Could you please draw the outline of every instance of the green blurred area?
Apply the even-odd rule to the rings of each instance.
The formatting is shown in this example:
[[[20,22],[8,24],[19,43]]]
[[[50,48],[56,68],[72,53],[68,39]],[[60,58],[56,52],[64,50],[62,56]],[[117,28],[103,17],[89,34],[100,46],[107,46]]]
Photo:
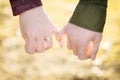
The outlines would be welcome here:
[[[119,6],[120,0],[107,0],[109,1],[108,6],[108,10],[106,23],[103,35],[103,39],[100,46],[100,49],[97,55],[97,59],[94,61],[88,60],[84,61],[80,61],[76,56],[74,56],[72,52],[67,50],[66,48],[59,48],[59,46],[56,40],[54,40],[54,47],[51,49],[42,53],[38,53],[31,55],[25,53],[24,48],[24,42],[21,36],[19,29],[18,16],[13,18],[11,8],[9,2],[9,0],[0,0],[0,80],[120,80],[120,4]],[[68,21],[74,9],[77,4],[78,0],[43,0],[44,7],[54,24],[62,28],[64,24]]]

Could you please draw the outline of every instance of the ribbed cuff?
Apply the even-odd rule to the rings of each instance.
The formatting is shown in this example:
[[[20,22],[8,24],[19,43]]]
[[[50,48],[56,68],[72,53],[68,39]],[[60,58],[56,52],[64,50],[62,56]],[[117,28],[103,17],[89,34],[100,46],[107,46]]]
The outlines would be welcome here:
[[[41,1],[39,0],[10,0],[10,3],[12,8],[13,14],[14,16],[18,15],[23,12],[28,10],[42,5]]]
[[[105,23],[106,19],[107,5],[107,0],[80,0],[71,18],[69,22],[80,27],[84,27],[83,28],[97,32],[103,32],[103,30]]]

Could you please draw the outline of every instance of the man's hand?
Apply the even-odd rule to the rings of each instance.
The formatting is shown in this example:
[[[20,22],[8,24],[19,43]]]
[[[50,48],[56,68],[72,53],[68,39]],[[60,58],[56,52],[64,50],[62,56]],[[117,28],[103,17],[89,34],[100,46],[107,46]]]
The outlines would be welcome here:
[[[101,42],[102,37],[102,33],[100,33],[88,30],[77,26],[70,23],[69,23],[59,32],[58,32],[56,36],[58,41],[60,42],[60,45],[62,45],[63,36],[66,34],[67,36],[67,45],[68,49],[72,50],[73,51],[75,55],[79,57],[79,59],[84,60],[90,58],[93,60],[95,60],[96,56],[96,54],[98,51],[100,42]]]
[[[42,52],[47,49],[51,48],[53,44],[52,39],[51,39],[53,34],[54,34],[58,31],[56,27],[52,24],[47,15],[43,9],[42,7],[38,7],[34,8],[25,12],[21,13],[19,17],[20,26],[22,35],[25,41],[25,48],[28,53]]]

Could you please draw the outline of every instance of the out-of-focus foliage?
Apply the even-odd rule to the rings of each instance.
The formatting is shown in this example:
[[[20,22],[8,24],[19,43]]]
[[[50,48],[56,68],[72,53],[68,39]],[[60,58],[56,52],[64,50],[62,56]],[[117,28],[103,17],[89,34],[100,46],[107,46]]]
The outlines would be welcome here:
[[[6,1],[8,0],[0,0],[0,43],[2,39],[3,41],[3,38],[5,38],[14,34],[15,34],[16,29],[18,28],[16,24],[18,23],[14,20],[16,19],[13,20],[12,16],[11,12],[12,13],[11,11],[9,2],[8,1],[10,0]]]
[[[120,36],[119,38],[120,32],[120,4],[119,6],[120,0],[109,0],[108,11],[107,19],[105,29],[103,35],[103,39],[101,44],[99,53],[98,53],[96,61],[86,60],[88,61],[81,61],[76,58],[72,53],[65,48],[61,49],[62,48],[59,48],[58,44],[54,38],[54,48],[51,49],[42,53],[43,54],[38,53],[31,55],[25,53],[23,45],[24,45],[24,42],[20,35],[19,29],[18,18],[19,17],[13,17],[12,15],[11,8],[9,2],[9,0],[0,0],[0,80],[119,80],[120,78]],[[78,0],[42,0],[45,8],[53,23],[62,28],[64,24],[68,21],[74,9],[77,4]]]

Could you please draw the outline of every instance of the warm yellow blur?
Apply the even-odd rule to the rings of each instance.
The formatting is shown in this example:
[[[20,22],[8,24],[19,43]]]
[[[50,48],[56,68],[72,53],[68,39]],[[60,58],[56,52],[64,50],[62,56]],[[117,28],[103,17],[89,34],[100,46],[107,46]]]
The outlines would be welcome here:
[[[18,21],[18,17],[13,17],[12,15],[11,8],[9,2],[9,0],[0,0],[0,80],[120,80],[120,0],[107,0],[109,1],[108,8],[108,12],[107,19],[103,35],[103,39],[100,48],[96,61],[92,62],[91,60],[83,61],[78,60],[78,58],[72,54],[72,52],[67,50],[65,46],[63,49],[59,47],[57,42],[58,41],[54,40],[54,47],[51,49],[42,53],[38,53],[31,55],[25,53],[24,48],[24,42],[20,34]],[[78,0],[42,0],[43,2],[44,7],[49,16],[55,25],[60,27],[61,29],[64,25],[69,19],[74,9],[77,4]]]

